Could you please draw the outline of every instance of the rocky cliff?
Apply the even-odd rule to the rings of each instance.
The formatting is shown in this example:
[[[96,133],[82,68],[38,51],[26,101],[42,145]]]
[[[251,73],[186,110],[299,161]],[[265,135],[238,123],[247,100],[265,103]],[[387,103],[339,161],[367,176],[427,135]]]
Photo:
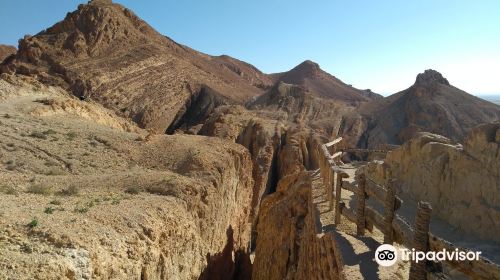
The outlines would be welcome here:
[[[500,123],[491,123],[475,127],[467,136],[463,145],[454,142],[442,136],[424,133],[388,154],[385,161],[387,165],[381,165],[373,163],[367,167],[373,176],[383,180],[385,175],[390,174],[399,180],[400,191],[402,195],[413,201],[423,200],[431,203],[437,216],[460,229],[486,240],[500,241],[498,234],[500,227],[498,221],[500,217],[500,212],[498,208],[500,187],[498,180],[500,173]]]
[[[340,99],[324,98],[316,96],[317,94],[302,86],[280,82],[248,104],[246,105],[250,110],[257,111],[262,116],[305,127],[312,128],[316,133],[330,137],[335,137],[340,134],[348,137],[345,139],[350,139],[348,135],[354,134],[356,140],[364,132],[363,128],[357,130],[352,128],[363,124],[355,122],[358,115],[353,111],[357,108],[347,104]],[[356,115],[352,118],[346,118],[350,115]],[[351,143],[355,146],[356,142]]]
[[[327,248],[321,237],[317,237],[316,220],[316,214],[313,209],[311,180],[306,167],[312,164],[314,158],[312,146],[313,139],[308,132],[300,129],[291,129],[287,134],[280,152],[279,168],[280,172],[280,179],[275,192],[265,197],[262,202],[259,214],[254,265],[252,279],[304,279],[318,277],[323,277],[327,279],[336,279],[337,271],[335,262],[328,258],[327,254],[333,254],[332,248]]]
[[[20,39],[18,51],[0,64],[0,275],[10,278],[69,279],[250,279],[282,279],[337,278],[337,265],[329,234],[324,234],[317,224],[311,181],[312,171],[318,167],[317,138],[323,142],[342,136],[345,146],[371,147],[386,143],[399,144],[418,136],[387,156],[387,165],[369,164],[368,171],[381,180],[389,173],[401,180],[401,190],[409,200],[430,200],[438,215],[455,226],[485,239],[499,231],[498,195],[499,124],[491,124],[478,127],[466,138],[464,133],[479,123],[499,119],[499,107],[477,99],[455,88],[439,73],[430,70],[420,74],[411,88],[384,99],[369,90],[358,90],[324,71],[314,62],[306,61],[287,72],[267,75],[245,62],[226,56],[210,56],[181,45],[157,32],[127,8],[107,0],[93,0],[67,15],[64,20],[37,34]],[[463,146],[443,137],[421,131],[440,133],[454,139],[467,139]]]
[[[217,275],[246,279],[251,273],[248,254],[251,224],[250,219],[253,184],[251,155],[243,146],[213,137],[185,135],[151,135],[96,103],[79,101],[60,88],[48,87],[29,78],[5,77],[0,82],[1,131],[0,136],[0,273],[4,279],[210,279]]]

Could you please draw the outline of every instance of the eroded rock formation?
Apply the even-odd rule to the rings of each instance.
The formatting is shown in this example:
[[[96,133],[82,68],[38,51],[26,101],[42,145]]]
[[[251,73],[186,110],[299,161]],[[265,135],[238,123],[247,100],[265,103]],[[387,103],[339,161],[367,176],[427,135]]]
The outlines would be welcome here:
[[[280,152],[280,172],[281,178],[275,192],[265,197],[262,202],[259,214],[259,222],[257,228],[257,243],[253,268],[252,279],[308,279],[312,278],[337,279],[337,270],[331,242],[325,235],[318,235],[321,230],[317,229],[317,213],[313,204],[310,171],[306,171],[306,166],[313,168],[317,166],[315,151],[312,147],[314,139],[307,131],[298,129],[289,131],[284,144]]]
[[[244,280],[251,274],[248,255],[251,225],[250,219],[253,184],[251,155],[243,146],[213,137],[186,135],[160,135],[145,137],[147,133],[126,120],[120,118],[96,103],[81,102],[59,88],[49,87],[26,78],[11,77],[12,81],[0,80],[1,101],[0,170],[0,274],[7,279],[129,279],[196,279],[202,275],[207,279],[218,279],[204,276],[209,271],[223,271],[225,279],[237,276]]]
[[[372,175],[383,181],[388,173],[399,180],[400,193],[415,201],[421,200],[428,201],[432,204],[433,212],[439,217],[462,230],[486,240],[500,241],[498,234],[500,227],[498,221],[500,217],[500,212],[498,208],[500,187],[498,180],[500,173],[500,123],[491,123],[478,126],[470,131],[463,145],[454,142],[442,136],[424,133],[388,154],[384,165],[373,163],[367,167]]]
[[[146,279],[249,279],[307,279],[314,275],[336,279],[336,264],[324,256],[333,254],[316,227],[312,205],[310,171],[317,168],[316,140],[321,136],[323,142],[342,136],[346,147],[373,147],[386,143],[399,144],[415,136],[420,136],[387,156],[388,170],[370,164],[371,172],[382,180],[389,171],[403,182],[401,190],[415,200],[429,200],[440,217],[461,228],[485,238],[498,231],[498,162],[500,131],[498,124],[485,125],[473,131],[462,146],[440,136],[418,133],[424,131],[440,133],[454,139],[463,139],[466,132],[476,124],[498,119],[500,107],[477,99],[453,87],[439,72],[429,71],[419,75],[411,88],[384,99],[369,90],[358,90],[325,72],[314,62],[306,61],[287,72],[267,75],[249,64],[227,56],[209,56],[179,44],[160,34],[126,8],[107,0],[93,0],[67,15],[64,20],[34,36],[27,36],[20,41],[19,50],[0,64],[0,106],[2,114],[0,140],[1,179],[7,186],[0,185],[0,274],[15,278],[21,275],[46,279],[74,278],[121,279],[128,277]],[[255,249],[255,261],[252,268],[250,253]],[[81,191],[72,195],[73,185]]]

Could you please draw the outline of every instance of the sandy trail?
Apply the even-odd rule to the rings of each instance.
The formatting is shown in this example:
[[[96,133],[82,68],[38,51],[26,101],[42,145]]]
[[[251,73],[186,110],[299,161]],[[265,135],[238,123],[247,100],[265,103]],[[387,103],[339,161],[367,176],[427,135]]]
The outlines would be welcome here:
[[[372,232],[366,231],[365,236],[356,236],[356,225],[342,216],[340,225],[334,226],[334,211],[329,209],[325,191],[318,170],[313,175],[312,193],[314,202],[320,214],[320,219],[323,232],[332,232],[335,240],[341,249],[341,254],[345,264],[343,268],[345,274],[349,276],[349,279],[408,279],[410,263],[399,261],[396,266],[389,267],[381,267],[374,261],[374,253],[377,247],[383,243],[383,234],[376,229]],[[342,200],[348,205],[352,193],[343,192]]]
[[[500,244],[490,241],[485,241],[474,237],[467,234],[439,218],[435,216],[431,216],[430,231],[435,235],[449,241],[457,246],[465,248],[474,251],[481,251],[483,256],[497,263],[500,263]],[[373,233],[368,232],[367,238],[356,238],[355,234],[356,230],[355,224],[350,222],[346,219],[342,217],[341,224],[337,228],[341,236],[348,236],[345,246],[349,251],[349,246],[356,247],[364,247],[363,243],[368,244],[371,237],[378,243],[373,243],[371,257],[373,257],[373,253],[379,244],[383,243],[383,233],[375,229]],[[395,212],[402,217],[412,225],[415,219],[417,206],[415,202],[406,197],[402,197],[403,201],[403,206]],[[364,164],[360,162],[339,166],[350,176],[346,180],[350,182],[354,181],[356,170]],[[356,205],[354,197],[355,194],[342,188],[342,195],[341,199],[349,209],[355,209]],[[372,199],[368,199],[366,203],[383,214],[383,206]],[[445,264],[444,269],[456,278],[460,279],[464,276],[459,272],[454,270]],[[333,212],[332,210],[328,221],[333,225]],[[367,266],[370,266],[370,260],[365,260],[368,262]],[[363,256],[359,262],[363,263]]]

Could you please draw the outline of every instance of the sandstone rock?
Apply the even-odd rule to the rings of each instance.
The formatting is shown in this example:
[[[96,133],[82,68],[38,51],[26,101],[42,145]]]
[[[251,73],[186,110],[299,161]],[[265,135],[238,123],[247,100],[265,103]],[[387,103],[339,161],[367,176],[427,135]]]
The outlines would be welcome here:
[[[248,149],[251,155],[253,164],[252,175],[254,182],[250,216],[252,223],[252,230],[256,227],[259,209],[261,203],[261,199],[266,195],[275,191],[275,185],[279,179],[279,175],[277,169],[277,160],[281,144],[281,128],[276,121],[268,120],[257,117],[253,112],[250,112],[239,106],[223,106],[216,109],[200,130],[200,134],[217,137],[230,140],[242,145]],[[256,241],[252,239],[252,245]]]
[[[295,125],[310,127],[317,133],[332,138],[340,134],[350,135],[355,134],[353,142],[365,131],[363,130],[357,131],[348,129],[348,127],[355,126],[350,121],[356,117],[350,119],[346,117],[356,108],[348,105],[340,99],[318,97],[316,93],[309,90],[301,86],[279,82],[264,94],[260,96],[248,104],[248,108],[255,111],[258,111],[261,116],[280,120],[284,122],[291,122]]]
[[[296,173],[288,176],[286,180],[281,181],[280,191],[266,197],[263,202],[259,216],[258,233],[256,253],[256,257],[254,263],[252,279],[298,279],[297,270],[300,262],[306,259],[300,259],[300,250],[301,246],[307,246],[305,240],[307,240],[308,234],[305,230],[310,194],[310,182],[304,181],[305,176],[301,173]]]
[[[139,136],[147,133],[97,103],[78,101],[59,88],[48,87],[44,85],[34,88],[30,78],[9,77],[15,84],[0,79],[0,109],[2,113],[0,143],[9,143],[10,151],[1,152],[0,177],[2,184],[0,191],[0,275],[7,279],[150,279],[195,279],[220,266],[229,268],[227,277],[250,274],[248,260],[251,224],[250,216],[253,186],[252,161],[248,150],[240,145],[219,138],[190,135],[154,135],[147,141],[135,141]],[[128,122],[132,129],[121,126]],[[5,182],[11,189],[2,189]],[[8,160],[12,167],[5,165]],[[38,187],[30,191],[32,185]]]
[[[497,179],[500,174],[500,143],[496,141],[496,136],[500,127],[500,123],[491,123],[478,126],[471,130],[464,145],[455,144],[445,137],[428,133],[422,134],[388,154],[384,165],[373,163],[368,166],[368,171],[371,176],[382,182],[386,181],[389,175],[399,180],[400,186],[400,194],[414,201],[424,200],[431,202],[433,209],[433,213],[444,220],[466,232],[483,239],[496,241],[500,240],[496,233],[500,231],[500,224],[496,221],[500,218],[499,203],[500,186]]]

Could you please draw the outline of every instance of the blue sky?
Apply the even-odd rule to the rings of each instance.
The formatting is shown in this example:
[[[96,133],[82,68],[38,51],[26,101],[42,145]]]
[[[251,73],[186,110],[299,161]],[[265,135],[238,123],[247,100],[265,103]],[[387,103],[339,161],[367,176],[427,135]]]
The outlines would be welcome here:
[[[286,0],[191,0],[149,1],[115,0],[134,11],[161,33],[193,48],[212,55],[227,54],[250,63],[267,73],[285,71],[307,59],[318,62],[324,70],[359,88],[369,88],[376,92],[387,94],[403,90],[413,83],[417,74],[428,68],[438,70],[455,86],[474,94],[500,94],[500,1],[494,0],[463,1],[421,0],[415,1],[379,0],[375,1],[321,0],[302,1]],[[64,18],[67,12],[75,10],[78,4],[87,1],[67,0],[1,0],[0,5],[0,43],[17,45],[17,39],[26,34],[34,34]]]

